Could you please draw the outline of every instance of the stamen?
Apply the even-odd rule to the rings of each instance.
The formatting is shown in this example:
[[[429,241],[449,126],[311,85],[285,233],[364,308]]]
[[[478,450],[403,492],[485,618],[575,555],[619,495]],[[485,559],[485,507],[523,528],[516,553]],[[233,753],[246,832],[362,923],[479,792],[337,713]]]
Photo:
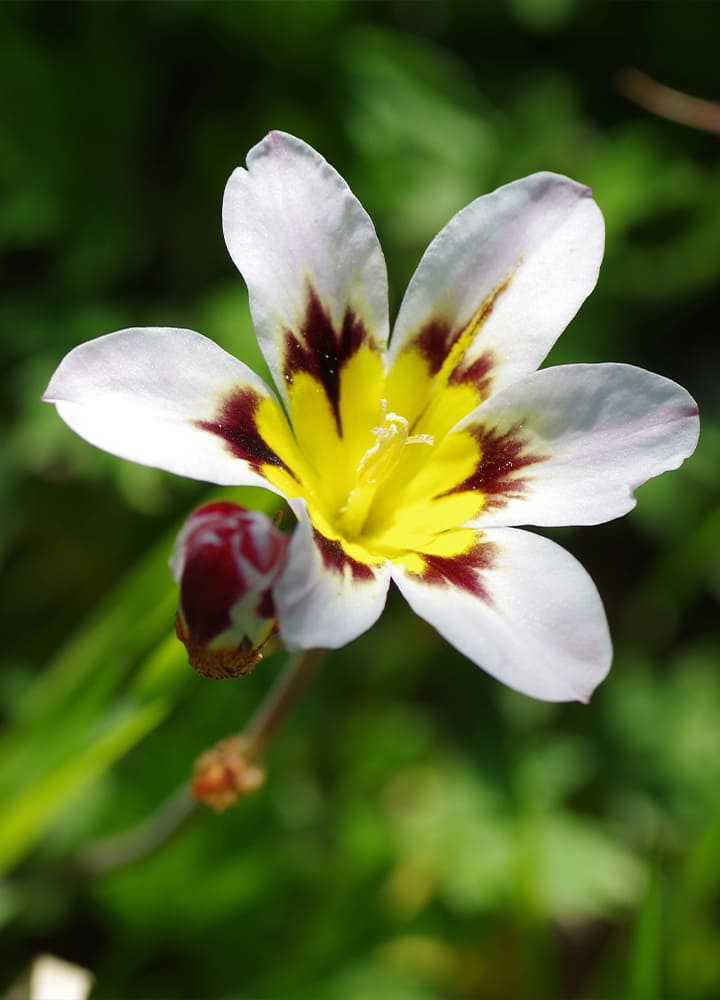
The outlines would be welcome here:
[[[361,485],[373,485],[391,473],[397,464],[406,445],[411,444],[434,444],[434,437],[428,434],[408,435],[409,424],[406,418],[393,412],[387,413],[387,400],[381,400],[383,418],[385,425],[372,428],[372,434],[376,437],[376,441],[363,457],[357,469],[358,478]]]
[[[408,435],[409,425],[407,418],[393,412],[387,413],[387,402],[383,399],[381,403],[383,424],[371,429],[375,440],[365,453],[357,466],[357,483],[350,491],[344,504],[339,508],[338,513],[344,535],[348,538],[359,537],[373,503],[379,483],[389,478],[397,466],[407,445],[414,444],[434,445],[433,435],[426,434]]]

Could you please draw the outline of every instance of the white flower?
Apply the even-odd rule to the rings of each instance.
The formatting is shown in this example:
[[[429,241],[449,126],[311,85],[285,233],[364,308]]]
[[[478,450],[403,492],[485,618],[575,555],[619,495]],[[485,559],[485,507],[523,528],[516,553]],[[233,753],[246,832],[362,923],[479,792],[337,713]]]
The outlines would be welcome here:
[[[275,131],[258,144],[227,182],[222,221],[229,252],[246,280],[259,343],[277,384],[281,400],[247,367],[195,332],[160,328],[122,330],[77,347],[61,363],[44,396],[75,431],[98,447],[129,459],[213,483],[263,485],[286,498],[299,521],[290,544],[286,569],[273,590],[281,637],[287,648],[340,647],[370,627],[382,612],[391,578],[414,609],[459,650],[505,684],[547,700],[586,700],[610,667],[611,646],[601,601],[589,577],[575,559],[554,543],[516,525],[587,525],[618,517],[634,507],[633,489],[649,478],[676,467],[694,450],[698,432],[697,405],[680,385],[640,369],[620,364],[574,365],[535,370],[596,282],[603,246],[603,220],[588,188],[550,172],[535,174],[478,199],[456,215],[430,245],[409,285],[388,347],[386,266],[371,221],[342,178],[309,145]]]

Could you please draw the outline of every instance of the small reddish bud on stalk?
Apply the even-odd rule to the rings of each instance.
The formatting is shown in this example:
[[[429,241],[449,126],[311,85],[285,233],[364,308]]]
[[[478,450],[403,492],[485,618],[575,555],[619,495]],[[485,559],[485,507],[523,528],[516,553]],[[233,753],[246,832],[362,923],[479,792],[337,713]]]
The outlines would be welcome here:
[[[261,762],[268,744],[315,674],[325,655],[323,650],[305,650],[290,658],[283,670],[242,732],[224,739],[198,757],[194,767],[190,788],[190,795],[219,812],[236,803],[238,799],[257,790],[265,781],[265,770]]]
[[[239,734],[225,739],[203,753],[195,763],[190,789],[192,797],[203,802],[219,813],[235,803],[239,798],[255,791],[263,784],[265,777],[265,770],[254,758],[252,742]]]
[[[172,574],[180,589],[176,626],[177,635],[186,647],[190,664],[201,675],[218,679],[230,678],[249,673],[262,656],[263,646],[278,631],[272,589],[284,566],[288,540],[266,515],[225,501],[203,505],[187,519],[178,537],[170,562]]]

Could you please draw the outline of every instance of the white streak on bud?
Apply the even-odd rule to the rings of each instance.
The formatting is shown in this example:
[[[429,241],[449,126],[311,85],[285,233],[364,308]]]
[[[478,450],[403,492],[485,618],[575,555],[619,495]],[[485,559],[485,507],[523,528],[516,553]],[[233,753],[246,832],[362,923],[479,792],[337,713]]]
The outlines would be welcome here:
[[[200,674],[215,678],[227,678],[249,673],[262,655],[262,647],[277,630],[272,589],[284,566],[288,537],[280,532],[266,515],[220,500],[200,507],[186,521],[178,537],[170,562],[172,574],[180,589],[176,627],[178,636],[185,645],[191,665]]]

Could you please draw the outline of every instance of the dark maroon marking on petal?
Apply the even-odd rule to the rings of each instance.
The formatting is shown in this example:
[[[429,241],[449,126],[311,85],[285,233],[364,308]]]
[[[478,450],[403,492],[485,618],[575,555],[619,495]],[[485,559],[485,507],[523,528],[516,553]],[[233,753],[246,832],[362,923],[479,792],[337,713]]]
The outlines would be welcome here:
[[[371,567],[349,557],[338,541],[328,539],[314,528],[313,532],[316,543],[320,551],[325,568],[343,575],[346,567],[350,570],[354,581],[371,580],[375,575]]]
[[[284,378],[290,384],[298,372],[306,372],[322,384],[333,412],[338,434],[342,437],[342,427],[339,407],[340,375],[342,368],[366,340],[365,324],[347,307],[339,330],[335,329],[315,290],[309,287],[305,318],[300,330],[302,341],[291,332],[286,331],[286,352],[284,362]]]
[[[452,374],[449,380],[450,384],[471,384],[483,398],[488,395],[492,379],[492,371],[497,362],[494,354],[490,351],[486,351],[468,365],[461,361]]]
[[[680,410],[679,416],[682,418],[686,418],[695,417],[699,416],[699,409],[697,405],[687,406],[683,406]]]
[[[479,542],[466,553],[450,557],[418,553],[425,562],[425,567],[421,574],[415,574],[425,582],[433,585],[448,586],[464,590],[487,602],[492,603],[489,593],[483,581],[482,573],[492,567],[497,549],[493,543]]]
[[[444,320],[434,319],[425,325],[419,332],[415,338],[412,347],[420,352],[428,365],[430,375],[434,376],[439,372],[453,344],[461,331],[452,329],[450,324]]]
[[[435,318],[429,321],[416,335],[412,344],[412,348],[419,350],[429,365],[430,374],[434,376],[440,371],[448,356],[458,339],[469,331],[471,335],[467,346],[471,344],[492,312],[498,300],[507,289],[514,273],[514,269],[495,286],[468,321],[461,326],[452,326],[447,320]],[[493,361],[490,357],[485,368],[480,370],[482,375],[486,375]],[[475,380],[470,377],[466,378],[461,374],[458,379],[464,382]],[[452,374],[462,367],[462,356]],[[469,371],[478,362],[474,362],[465,370]]]
[[[196,426],[223,438],[233,455],[248,462],[258,472],[263,465],[272,465],[283,469],[296,479],[293,472],[279,456],[272,450],[259,433],[256,421],[256,414],[262,398],[254,389],[244,387],[237,390],[224,401],[215,420],[209,421],[196,421]]]
[[[480,458],[475,471],[461,483],[439,496],[447,496],[473,490],[481,491],[486,497],[486,508],[494,509],[501,506],[508,500],[520,497],[525,491],[527,478],[517,474],[523,469],[545,460],[545,456],[527,452],[528,443],[523,437],[519,425],[502,434],[498,434],[493,428],[478,427],[468,428],[480,445]]]

